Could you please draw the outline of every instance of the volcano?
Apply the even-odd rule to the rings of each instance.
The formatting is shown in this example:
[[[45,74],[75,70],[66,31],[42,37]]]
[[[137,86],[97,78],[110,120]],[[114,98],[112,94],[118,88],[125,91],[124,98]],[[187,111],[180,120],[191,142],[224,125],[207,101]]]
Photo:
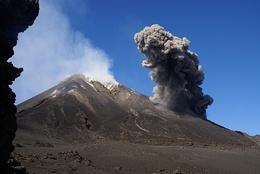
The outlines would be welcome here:
[[[232,131],[209,120],[194,116],[190,114],[179,114],[152,103],[147,96],[141,94],[123,85],[113,82],[103,83],[87,77],[81,74],[77,74],[67,78],[54,87],[18,105],[17,119],[18,123],[18,130],[15,142],[17,147],[14,154],[31,172],[42,173],[54,172],[59,173],[167,173],[171,172],[188,173],[220,173],[260,173],[260,152],[258,143],[248,136],[238,131]]]

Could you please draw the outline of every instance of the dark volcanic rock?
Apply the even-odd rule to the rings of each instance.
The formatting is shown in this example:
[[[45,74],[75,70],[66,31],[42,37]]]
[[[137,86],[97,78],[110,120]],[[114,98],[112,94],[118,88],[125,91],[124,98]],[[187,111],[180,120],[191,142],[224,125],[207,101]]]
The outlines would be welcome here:
[[[256,143],[260,145],[260,135],[256,135],[251,138],[256,142]]]
[[[19,77],[23,69],[14,67],[12,63],[7,61],[14,53],[13,48],[17,42],[19,32],[23,32],[31,25],[32,25],[39,12],[39,5],[38,0],[0,0],[0,21],[1,25],[0,30],[0,166],[4,167],[10,155],[14,148],[12,144],[15,134],[17,127],[15,113],[16,115],[15,96],[10,87],[9,87],[17,77]]]
[[[244,147],[257,146],[254,142],[245,136],[220,126],[212,122],[188,115],[180,115],[166,109],[158,107],[151,102],[149,98],[121,85],[115,85],[112,87],[107,87],[96,81],[90,81],[82,75],[75,75],[63,81],[58,85],[19,105],[18,106],[18,128],[19,126],[18,136],[19,142],[23,144],[25,140],[24,136],[28,135],[27,137],[34,135],[38,138],[45,139],[53,138],[69,142],[90,142],[92,138],[97,139],[99,137],[108,138],[114,140],[124,140],[136,143],[144,144],[163,145],[168,145],[203,146],[227,146]]]
[[[228,174],[233,173],[242,174],[246,173],[259,174],[260,153],[255,142],[243,134],[229,130],[212,122],[188,115],[180,115],[155,105],[145,96],[122,85],[114,84],[110,86],[96,81],[91,81],[82,75],[75,75],[63,81],[56,86],[18,105],[17,119],[18,129],[15,142],[22,144],[24,148],[16,148],[15,157],[27,168],[29,173],[50,173],[53,169],[57,174],[66,173],[72,173],[113,174],[117,173],[126,174],[132,173],[139,174],[147,173],[162,174],[174,173],[178,174],[185,173],[219,173]],[[53,147],[47,147],[46,144],[53,144]]]

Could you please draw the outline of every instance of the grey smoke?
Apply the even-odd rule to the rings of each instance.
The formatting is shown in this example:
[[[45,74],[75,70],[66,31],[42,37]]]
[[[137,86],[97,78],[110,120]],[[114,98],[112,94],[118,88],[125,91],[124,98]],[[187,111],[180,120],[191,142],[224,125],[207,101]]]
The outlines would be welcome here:
[[[162,105],[174,111],[182,113],[191,112],[202,118],[206,118],[206,110],[208,105],[212,104],[213,100],[209,95],[204,95],[200,86],[203,82],[204,78],[204,73],[202,67],[199,63],[198,56],[189,50],[190,41],[186,38],[179,38],[171,34],[158,24],[155,24],[149,27],[145,27],[140,33],[136,33],[134,39],[140,51],[145,55],[145,59],[142,64],[145,67],[151,69],[150,75],[152,80],[156,83],[153,91],[155,95],[150,98],[154,103]]]

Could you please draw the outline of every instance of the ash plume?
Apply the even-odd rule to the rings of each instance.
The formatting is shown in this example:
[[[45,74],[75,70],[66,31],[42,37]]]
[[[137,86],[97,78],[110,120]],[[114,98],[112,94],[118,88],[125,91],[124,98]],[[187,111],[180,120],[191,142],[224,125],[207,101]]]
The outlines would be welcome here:
[[[204,95],[200,86],[203,82],[204,78],[204,73],[202,67],[199,63],[198,56],[189,50],[190,41],[186,38],[179,38],[173,35],[158,24],[155,24],[149,27],[145,27],[141,32],[135,34],[134,40],[137,45],[139,50],[146,56],[142,63],[143,66],[151,69],[150,75],[152,80],[156,83],[156,85],[153,90],[154,94],[155,95],[149,98],[156,104],[158,104],[180,113],[193,113],[202,118],[206,119],[206,110],[208,105],[212,104],[213,100],[209,95]]]

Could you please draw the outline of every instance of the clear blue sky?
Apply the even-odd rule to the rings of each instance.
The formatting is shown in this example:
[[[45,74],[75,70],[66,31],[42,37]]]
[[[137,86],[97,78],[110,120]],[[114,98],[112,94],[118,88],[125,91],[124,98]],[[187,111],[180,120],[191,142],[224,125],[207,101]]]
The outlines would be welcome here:
[[[137,49],[133,39],[134,33],[138,32],[145,26],[157,23],[163,26],[175,35],[182,37],[186,37],[191,41],[191,45],[190,49],[198,54],[205,71],[205,79],[203,87],[206,94],[210,94],[214,99],[214,104],[208,108],[208,118],[230,129],[243,131],[252,135],[260,133],[260,61],[260,1],[256,0],[218,0],[214,1],[204,0],[158,0],[78,0],[59,0],[58,2],[64,13],[68,16],[73,29],[82,32],[87,38],[91,40],[92,44],[104,50],[113,61],[113,65],[112,70],[117,81],[142,93],[148,95],[152,94],[153,83],[148,76],[148,71],[141,66],[143,56]]]

